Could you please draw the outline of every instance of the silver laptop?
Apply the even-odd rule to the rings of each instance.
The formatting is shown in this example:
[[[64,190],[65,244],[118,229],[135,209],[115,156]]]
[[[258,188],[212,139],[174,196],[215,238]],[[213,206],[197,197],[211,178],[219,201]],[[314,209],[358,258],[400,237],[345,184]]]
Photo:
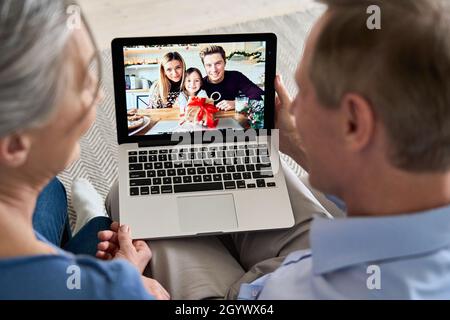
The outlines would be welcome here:
[[[276,38],[274,34],[240,34],[113,39],[112,47],[119,159],[119,220],[132,228],[133,238],[142,239],[166,238],[285,228],[293,226],[294,220],[284,176],[280,168],[277,142],[272,131],[274,124],[274,81],[276,65]],[[168,79],[174,88],[186,89],[188,94],[197,97],[186,99],[168,99],[164,103],[151,93],[157,84]],[[200,80],[200,87],[185,87],[188,77],[183,71],[192,67]],[[219,108],[224,100],[235,109],[224,111]],[[194,116],[185,117],[191,107],[196,109]],[[170,73],[169,67],[178,68],[182,73]],[[164,65],[167,60],[175,63]]]

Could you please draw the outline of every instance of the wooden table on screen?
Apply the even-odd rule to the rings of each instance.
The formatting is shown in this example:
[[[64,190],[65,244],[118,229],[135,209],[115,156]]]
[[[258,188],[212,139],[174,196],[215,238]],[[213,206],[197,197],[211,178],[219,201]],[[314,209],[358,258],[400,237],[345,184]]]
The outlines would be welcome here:
[[[152,129],[159,121],[164,120],[180,120],[180,112],[178,108],[162,108],[160,109],[138,109],[137,114],[151,117],[150,118],[150,124],[144,129],[138,132],[135,136],[140,136],[144,135]],[[229,111],[220,111],[215,114],[216,118],[233,118],[245,129],[249,129],[248,118],[243,114],[237,113],[233,110]]]

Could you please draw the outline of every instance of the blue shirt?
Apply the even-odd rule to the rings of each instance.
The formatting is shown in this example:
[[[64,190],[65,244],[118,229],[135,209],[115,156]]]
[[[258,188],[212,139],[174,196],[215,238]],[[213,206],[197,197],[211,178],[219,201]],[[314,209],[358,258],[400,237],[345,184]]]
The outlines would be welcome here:
[[[15,299],[26,300],[31,299],[35,300],[50,299],[83,299],[87,300],[100,299],[154,299],[147,292],[142,283],[141,278],[137,270],[125,260],[102,261],[89,256],[76,256],[66,252],[52,245],[59,253],[52,255],[38,255],[34,256],[0,259],[0,300]],[[36,233],[39,240],[51,245],[42,236]]]
[[[331,220],[315,216],[310,232],[311,249],[294,252],[288,256],[279,268],[272,273],[258,279],[252,283],[242,285],[239,295],[239,299],[450,299],[450,205],[422,212],[384,217],[364,217],[344,218]]]

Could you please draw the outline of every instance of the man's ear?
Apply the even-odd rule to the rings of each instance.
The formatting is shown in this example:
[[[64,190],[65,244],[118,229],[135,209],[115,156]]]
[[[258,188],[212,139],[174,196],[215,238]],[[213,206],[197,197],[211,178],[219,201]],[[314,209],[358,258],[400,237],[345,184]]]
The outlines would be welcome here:
[[[369,145],[374,136],[375,130],[375,115],[372,105],[364,98],[357,94],[350,93],[343,96],[341,103],[341,107],[344,123],[344,135],[347,146],[354,151],[362,150],[368,145]]]
[[[22,133],[16,133],[0,138],[0,163],[8,167],[16,168],[22,166],[26,161],[29,154],[31,147],[31,138],[29,135]]]

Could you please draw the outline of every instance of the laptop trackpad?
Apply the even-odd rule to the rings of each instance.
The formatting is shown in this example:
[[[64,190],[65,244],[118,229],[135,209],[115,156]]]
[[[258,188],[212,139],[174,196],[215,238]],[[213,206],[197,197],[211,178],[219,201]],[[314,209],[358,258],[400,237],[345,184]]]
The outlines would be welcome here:
[[[180,197],[177,198],[178,210],[178,214],[180,225],[180,229],[184,232],[202,233],[205,232],[217,232],[232,229],[236,229],[238,225],[236,215],[233,194],[226,194],[224,195],[214,195],[202,196]]]

